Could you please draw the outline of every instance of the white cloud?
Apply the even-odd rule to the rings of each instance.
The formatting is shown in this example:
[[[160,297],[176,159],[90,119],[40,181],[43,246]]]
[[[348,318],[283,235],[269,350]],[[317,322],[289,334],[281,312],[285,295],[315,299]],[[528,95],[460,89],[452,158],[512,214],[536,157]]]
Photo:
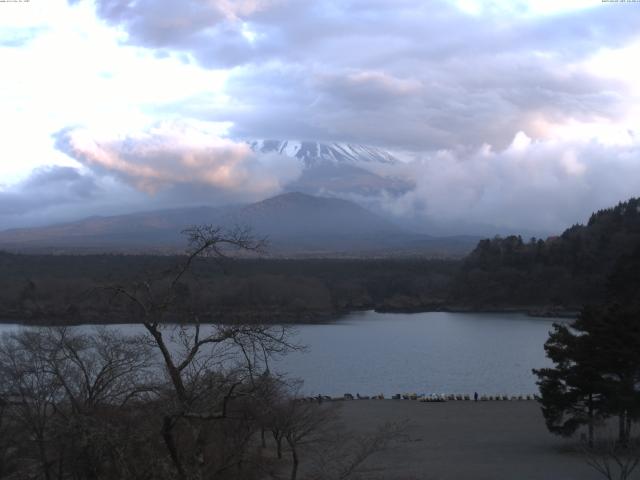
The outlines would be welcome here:
[[[223,127],[199,122],[166,122],[154,125],[142,131],[123,134],[107,134],[80,128],[61,132],[59,146],[68,154],[94,172],[111,175],[148,194],[152,195],[164,190],[192,188],[211,192],[212,197],[247,201],[260,199],[281,192],[283,185],[296,179],[300,175],[301,165],[294,159],[282,156],[276,160],[269,157],[257,157],[246,143],[240,143],[218,136]]]
[[[461,11],[473,15],[480,15],[487,14],[513,16],[529,16],[558,15],[601,6],[602,0],[520,0],[452,0],[452,3],[458,7]]]
[[[587,138],[579,142],[568,143],[545,140],[532,140],[520,131],[508,148],[495,151],[487,146],[471,150],[443,150],[426,155],[406,165],[404,174],[416,180],[416,189],[396,199],[385,198],[382,206],[394,214],[407,217],[416,215],[424,219],[453,223],[492,225],[515,231],[560,232],[574,223],[586,221],[590,213],[598,209],[614,205],[627,198],[640,195],[640,144],[612,146]]]
[[[20,45],[0,45],[0,63],[4,66],[0,99],[3,109],[0,124],[3,136],[0,169],[4,184],[13,183],[27,177],[32,169],[42,164],[77,165],[53,149],[52,133],[71,125],[87,125],[99,129],[127,128],[133,131],[152,121],[180,114],[176,112],[157,112],[159,105],[184,101],[207,91],[209,106],[227,102],[221,90],[228,73],[203,69],[174,54],[160,55],[154,51],[122,44],[125,34],[120,30],[106,26],[96,17],[92,3],[83,2],[70,7],[65,0],[49,0],[18,4],[2,4],[2,19],[5,23],[5,5],[18,26],[11,27],[13,37],[29,34],[28,41]],[[21,16],[12,5],[20,7]]]

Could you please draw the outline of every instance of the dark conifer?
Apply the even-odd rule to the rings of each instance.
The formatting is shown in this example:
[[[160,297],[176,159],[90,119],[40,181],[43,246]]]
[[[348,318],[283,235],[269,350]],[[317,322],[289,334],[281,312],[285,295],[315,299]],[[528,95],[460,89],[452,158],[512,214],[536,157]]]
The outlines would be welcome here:
[[[545,345],[546,354],[556,365],[552,368],[533,370],[539,379],[540,395],[539,399],[547,426],[551,432],[566,436],[573,434],[579,428],[585,425],[589,427],[589,443],[593,442],[593,428],[598,419],[616,416],[619,420],[618,440],[622,445],[628,442],[632,423],[640,417],[640,320],[638,310],[629,306],[611,304],[597,307],[585,307],[577,319],[569,325],[556,325]]]

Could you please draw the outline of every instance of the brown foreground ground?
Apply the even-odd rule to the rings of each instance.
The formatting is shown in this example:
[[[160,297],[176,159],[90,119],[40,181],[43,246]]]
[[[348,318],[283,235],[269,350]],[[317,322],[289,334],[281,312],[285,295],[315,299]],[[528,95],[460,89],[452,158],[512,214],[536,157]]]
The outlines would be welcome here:
[[[407,420],[406,437],[388,449],[367,461],[365,477],[399,480],[472,480],[593,480],[603,478],[588,465],[576,450],[578,442],[563,439],[552,435],[546,430],[539,406],[535,401],[423,403],[401,400],[355,400],[341,403],[340,416],[348,428],[360,433],[369,432],[381,423]]]

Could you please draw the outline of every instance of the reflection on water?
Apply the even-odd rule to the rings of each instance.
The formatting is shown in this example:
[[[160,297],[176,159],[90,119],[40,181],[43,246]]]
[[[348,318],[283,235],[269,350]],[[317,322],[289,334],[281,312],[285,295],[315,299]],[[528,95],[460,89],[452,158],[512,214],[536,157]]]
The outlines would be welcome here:
[[[554,319],[532,318],[522,314],[443,313],[439,312],[408,314],[383,314],[372,312],[360,312],[347,315],[335,324],[297,326],[297,341],[307,346],[306,352],[291,354],[273,364],[273,369],[305,380],[304,393],[311,394],[341,395],[346,392],[370,395],[380,393],[387,395],[406,392],[429,393],[472,393],[505,394],[534,393],[537,387],[530,369],[550,365],[544,354],[543,346]],[[139,325],[121,325],[116,327],[132,333],[143,331]],[[20,328],[14,325],[0,325],[0,332]]]

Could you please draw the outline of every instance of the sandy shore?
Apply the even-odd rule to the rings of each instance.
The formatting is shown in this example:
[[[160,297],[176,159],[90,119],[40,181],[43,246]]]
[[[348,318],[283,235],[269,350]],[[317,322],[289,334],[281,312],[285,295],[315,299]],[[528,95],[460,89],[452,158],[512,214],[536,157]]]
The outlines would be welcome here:
[[[408,420],[407,437],[388,450],[367,461],[366,466],[372,478],[412,480],[466,480],[588,480],[601,478],[599,474],[586,465],[582,457],[574,451],[577,442],[563,439],[550,434],[546,429],[538,404],[533,401],[423,403],[399,400],[358,400],[341,402],[340,416],[348,428],[358,432],[368,432],[381,423]]]

